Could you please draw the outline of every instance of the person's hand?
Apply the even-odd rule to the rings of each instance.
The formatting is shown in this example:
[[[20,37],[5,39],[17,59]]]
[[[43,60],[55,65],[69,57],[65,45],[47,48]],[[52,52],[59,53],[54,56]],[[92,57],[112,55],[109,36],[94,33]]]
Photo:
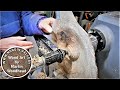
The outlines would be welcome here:
[[[33,47],[33,46],[32,42],[28,41],[22,41],[26,39],[26,37],[22,37],[18,36],[16,37],[12,37],[0,39],[0,50],[5,51],[5,50],[14,46],[19,46],[25,49],[29,49]]]
[[[55,20],[55,19],[51,17],[52,18],[48,18],[41,20],[39,24],[38,25],[41,30],[42,28],[42,31],[49,34],[52,33],[53,29],[52,31],[52,25]]]

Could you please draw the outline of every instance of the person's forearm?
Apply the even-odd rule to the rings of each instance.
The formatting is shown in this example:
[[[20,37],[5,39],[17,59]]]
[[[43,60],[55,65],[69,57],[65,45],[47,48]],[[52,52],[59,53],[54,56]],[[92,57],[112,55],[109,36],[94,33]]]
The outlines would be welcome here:
[[[0,39],[0,52],[1,50],[1,37]]]
[[[16,37],[11,37],[0,39],[0,50],[4,51],[8,49],[9,48],[16,46],[19,46],[25,49],[28,49],[33,47],[33,43],[29,41],[23,41],[27,38],[25,37],[18,36]]]
[[[30,11],[23,11],[21,12],[22,18],[22,23],[24,31],[24,34],[27,35],[37,35],[35,34],[39,35],[43,34],[42,30],[38,27],[38,23],[45,18],[47,17],[43,16],[40,15],[36,14],[35,14]]]
[[[4,49],[2,45],[3,38],[2,40],[0,37],[0,52],[3,52],[3,48]]]

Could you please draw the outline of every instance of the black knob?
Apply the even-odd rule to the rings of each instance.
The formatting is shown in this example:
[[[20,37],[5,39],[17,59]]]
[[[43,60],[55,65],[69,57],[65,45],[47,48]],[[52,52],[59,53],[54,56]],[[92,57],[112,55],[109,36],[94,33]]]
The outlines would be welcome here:
[[[64,58],[67,53],[68,55],[67,51],[59,49],[57,50],[52,52],[44,56],[45,57],[45,61],[47,65],[49,65],[53,63],[57,62],[61,63]]]

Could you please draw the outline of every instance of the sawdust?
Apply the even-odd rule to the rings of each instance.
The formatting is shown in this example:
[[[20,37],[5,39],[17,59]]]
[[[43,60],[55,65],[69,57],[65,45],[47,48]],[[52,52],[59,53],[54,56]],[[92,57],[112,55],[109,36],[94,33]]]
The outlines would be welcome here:
[[[40,55],[35,55],[32,59],[31,63],[32,61],[32,67],[35,68],[44,64],[43,61],[44,63],[43,59],[45,58],[38,56]]]
[[[35,79],[46,79],[46,77],[47,77],[45,73],[41,72],[39,72],[35,77]]]

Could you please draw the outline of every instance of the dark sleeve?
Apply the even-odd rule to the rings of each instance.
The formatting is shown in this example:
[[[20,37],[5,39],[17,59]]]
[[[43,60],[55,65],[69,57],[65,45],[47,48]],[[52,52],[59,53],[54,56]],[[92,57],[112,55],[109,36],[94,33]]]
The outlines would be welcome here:
[[[22,21],[22,25],[24,30],[24,34],[27,35],[39,35],[43,34],[42,30],[39,28],[38,27],[38,23],[45,18],[47,18],[47,17],[39,15],[39,14],[32,13],[31,11],[22,11],[21,14]]]

